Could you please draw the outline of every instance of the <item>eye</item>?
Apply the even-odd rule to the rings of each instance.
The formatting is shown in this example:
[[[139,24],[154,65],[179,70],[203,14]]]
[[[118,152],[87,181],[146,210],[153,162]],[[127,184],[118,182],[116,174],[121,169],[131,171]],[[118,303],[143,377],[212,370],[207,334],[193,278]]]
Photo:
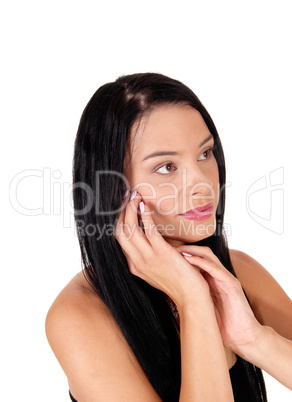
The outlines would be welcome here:
[[[171,162],[168,163],[163,165],[154,170],[155,172],[159,172],[160,174],[167,174],[172,172],[173,171],[167,168],[167,167],[175,165]],[[164,168],[166,172],[160,172],[158,171],[162,169],[163,168]]]
[[[210,148],[204,151],[200,156],[198,160],[205,160],[210,158],[213,154],[214,148],[216,147],[211,147],[213,148]],[[203,157],[203,158],[200,157],[204,156]]]

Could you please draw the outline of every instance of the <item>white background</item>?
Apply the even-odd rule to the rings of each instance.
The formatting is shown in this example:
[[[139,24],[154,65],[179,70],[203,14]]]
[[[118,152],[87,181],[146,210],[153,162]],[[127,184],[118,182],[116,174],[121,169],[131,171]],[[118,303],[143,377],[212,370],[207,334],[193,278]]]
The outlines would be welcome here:
[[[291,21],[289,1],[157,1],[49,1],[7,1],[0,14],[2,50],[1,75],[1,175],[5,190],[1,196],[2,225],[1,324],[1,365],[5,372],[1,389],[1,401],[69,401],[66,378],[46,341],[44,326],[46,313],[57,294],[81,268],[78,244],[74,231],[70,202],[70,190],[73,144],[81,112],[94,91],[101,85],[123,74],[139,72],[159,72],[180,80],[192,88],[207,108],[217,125],[226,155],[228,189],[226,207],[229,246],[246,252],[255,258],[273,275],[290,297],[292,293],[291,268],[291,185],[292,181],[291,142]],[[15,176],[26,170],[33,170],[36,175],[19,182],[17,195],[19,203],[29,209],[41,208],[42,212],[34,217],[15,211],[15,190],[9,202],[9,186]],[[254,182],[276,170],[278,174],[273,194],[270,188],[255,193],[250,199],[251,214],[248,210],[246,194]],[[291,392],[269,376],[265,375],[270,402],[291,401]],[[281,172],[285,179],[281,185]]]

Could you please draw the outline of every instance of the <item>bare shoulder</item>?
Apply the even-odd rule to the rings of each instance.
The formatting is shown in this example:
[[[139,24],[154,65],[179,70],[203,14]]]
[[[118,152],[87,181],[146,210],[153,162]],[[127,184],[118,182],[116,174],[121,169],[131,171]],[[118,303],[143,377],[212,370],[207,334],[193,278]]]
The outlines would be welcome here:
[[[152,387],[131,349],[127,343],[118,325],[110,311],[92,289],[80,272],[69,282],[56,298],[47,314],[46,321],[46,333],[48,341],[53,351],[68,379],[69,387],[75,399],[79,401],[120,400],[138,400],[143,395],[143,401],[159,401],[160,399]]]
[[[292,330],[290,325],[292,318],[292,301],[276,280],[261,264],[248,254],[238,250],[230,249],[230,255],[232,264],[237,277],[246,293],[256,317],[261,324],[273,327],[277,332],[288,339],[292,339]]]

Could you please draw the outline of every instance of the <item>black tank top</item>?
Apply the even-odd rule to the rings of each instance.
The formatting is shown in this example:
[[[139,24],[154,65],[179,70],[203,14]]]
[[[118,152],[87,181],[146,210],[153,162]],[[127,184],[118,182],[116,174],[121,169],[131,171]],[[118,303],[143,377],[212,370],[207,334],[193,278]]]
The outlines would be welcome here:
[[[253,400],[250,395],[249,390],[249,385],[248,380],[246,377],[240,358],[239,359],[238,357],[236,362],[229,371],[232,386],[233,390],[234,400],[236,402],[248,402]],[[77,402],[79,401],[75,400],[70,391],[69,392],[70,398],[72,402]]]
[[[237,357],[237,361],[229,371],[232,386],[234,399],[235,402],[247,402],[254,401],[254,399],[250,394],[250,388],[249,383],[244,370],[241,359]]]

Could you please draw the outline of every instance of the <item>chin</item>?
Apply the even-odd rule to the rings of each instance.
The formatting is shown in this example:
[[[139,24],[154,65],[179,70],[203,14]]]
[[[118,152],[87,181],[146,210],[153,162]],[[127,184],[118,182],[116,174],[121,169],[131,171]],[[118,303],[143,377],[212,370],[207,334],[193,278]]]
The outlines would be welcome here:
[[[200,222],[201,223],[196,222],[196,225],[192,225],[188,226],[181,225],[181,227],[178,227],[173,235],[168,235],[165,233],[160,233],[163,237],[169,244],[174,245],[199,242],[200,241],[210,237],[215,233],[216,229],[216,221],[208,224]]]
[[[191,242],[196,241],[198,241],[208,237],[212,236],[216,230],[216,220],[214,219],[209,219],[209,220],[197,222],[191,220],[192,224],[186,224],[186,222],[182,220],[180,221],[178,229],[179,235],[182,238],[190,239]]]

